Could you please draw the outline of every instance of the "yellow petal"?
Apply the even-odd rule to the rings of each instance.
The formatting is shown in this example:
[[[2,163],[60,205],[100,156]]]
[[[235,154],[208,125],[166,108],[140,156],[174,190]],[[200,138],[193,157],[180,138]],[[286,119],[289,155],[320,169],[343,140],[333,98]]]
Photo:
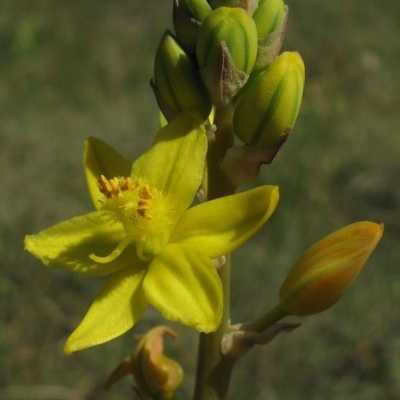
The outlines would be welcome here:
[[[216,258],[233,251],[251,237],[259,229],[275,210],[279,197],[278,186],[263,186],[258,188],[204,203],[187,210],[178,222],[171,237],[170,242],[190,245],[198,249],[212,258]]]
[[[95,209],[100,209],[100,205],[99,200],[103,198],[103,194],[99,191],[98,182],[102,174],[109,179],[121,176],[126,177],[130,175],[132,164],[106,143],[99,139],[91,137],[85,141],[84,160],[84,169],[90,195],[94,205]]]
[[[135,246],[130,246],[117,258],[113,261],[108,263],[98,263],[88,257],[91,253],[100,256],[106,256],[112,252],[126,234],[120,224],[113,222],[106,212],[95,211],[57,224],[35,235],[25,237],[25,248],[46,265],[53,268],[64,269],[91,276],[100,276],[107,275],[135,262],[140,263],[136,255]]]
[[[150,186],[154,187],[160,191],[164,191],[168,195],[170,194],[174,201],[174,207],[178,217],[192,202],[195,194],[201,183],[204,169],[205,157],[207,146],[207,140],[204,128],[201,124],[201,121],[195,118],[191,114],[179,116],[159,131],[151,148],[134,163],[132,171],[132,178],[144,178],[148,180]]]
[[[221,322],[223,301],[222,296],[222,286],[221,281],[209,257],[188,245],[169,244],[151,262],[143,284],[145,295],[148,301],[161,312],[166,319],[177,321],[203,332],[215,331]]]
[[[127,267],[111,276],[94,301],[89,310],[80,324],[67,340],[63,351],[67,354],[106,342],[121,335],[134,326],[143,314],[148,304],[143,294],[142,283],[146,270],[144,269],[136,273],[131,267]]]

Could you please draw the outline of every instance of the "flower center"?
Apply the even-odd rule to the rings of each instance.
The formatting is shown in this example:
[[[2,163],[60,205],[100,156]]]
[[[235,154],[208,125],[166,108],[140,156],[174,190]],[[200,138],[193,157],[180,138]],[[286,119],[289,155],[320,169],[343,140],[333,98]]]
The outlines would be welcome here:
[[[98,184],[100,192],[105,196],[102,202],[103,210],[112,211],[114,216],[115,222],[121,223],[124,228],[126,235],[111,254],[105,257],[101,257],[93,255],[89,256],[97,262],[106,263],[112,261],[119,256],[126,247],[135,241],[137,254],[140,259],[144,261],[149,261],[154,255],[158,254],[167,243],[174,221],[174,211],[170,200],[166,194],[149,185],[148,182],[140,178],[133,180],[129,177],[116,177],[111,179],[107,179],[102,175]]]

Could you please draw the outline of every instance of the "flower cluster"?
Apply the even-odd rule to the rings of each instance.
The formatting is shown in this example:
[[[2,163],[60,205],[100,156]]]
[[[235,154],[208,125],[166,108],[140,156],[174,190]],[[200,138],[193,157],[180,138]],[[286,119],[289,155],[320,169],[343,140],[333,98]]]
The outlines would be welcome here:
[[[236,188],[257,179],[261,165],[271,163],[291,132],[299,113],[305,80],[305,66],[298,52],[280,52],[289,10],[282,0],[174,0],[173,13],[174,33],[166,31],[157,49],[151,85],[164,120],[150,148],[132,164],[106,143],[93,137],[87,140],[84,155],[85,176],[95,211],[57,224],[25,239],[25,248],[48,266],[94,277],[109,276],[107,280],[79,325],[67,340],[64,350],[67,354],[111,340],[130,330],[141,318],[149,305],[155,307],[167,320],[179,322],[206,334],[219,330],[209,341],[203,334],[199,346],[209,358],[199,359],[198,398],[223,397],[218,377],[230,375],[223,368],[257,344],[266,344],[280,332],[292,332],[299,324],[275,324],[286,315],[306,316],[326,310],[337,302],[355,279],[382,236],[384,226],[370,222],[355,223],[333,233],[314,245],[296,262],[281,286],[278,305],[253,322],[229,326],[229,263],[225,264],[226,256],[242,245],[259,230],[275,210],[279,197],[277,186],[265,185],[237,193]],[[140,392],[155,399],[170,398],[182,379],[182,369],[176,362],[163,356],[163,334],[175,335],[168,326],[150,330],[141,341],[135,354],[114,373],[108,386],[129,372],[134,374]]]

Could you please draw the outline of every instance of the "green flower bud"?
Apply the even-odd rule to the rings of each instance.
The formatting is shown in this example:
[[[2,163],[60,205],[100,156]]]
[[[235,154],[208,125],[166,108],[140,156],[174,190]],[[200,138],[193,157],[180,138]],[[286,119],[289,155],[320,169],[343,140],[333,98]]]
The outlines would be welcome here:
[[[220,57],[221,47],[221,43],[225,42],[236,68],[240,71],[242,71],[249,75],[254,65],[257,54],[257,32],[255,24],[251,17],[245,10],[238,8],[220,7],[210,13],[204,21],[200,29],[197,47],[197,59],[200,69],[211,64]]]
[[[196,47],[199,29],[201,24],[207,16],[212,10],[207,0],[175,0],[173,10],[173,22],[176,35],[180,43],[185,50],[194,55],[196,52]]]
[[[258,50],[257,59],[252,73],[264,71],[278,56],[283,42],[288,16],[288,7],[284,5],[283,0],[272,0],[268,2],[264,1],[260,6],[257,13],[254,18],[256,24],[259,37],[258,42]]]
[[[233,125],[235,133],[244,143],[253,146],[270,146],[275,144],[283,134],[293,127],[299,111],[304,87],[305,72],[303,60],[297,52],[284,52],[262,73],[252,76],[241,92],[234,112]]]
[[[199,33],[197,45],[197,59],[201,76],[213,103],[217,107],[226,106],[232,103],[240,90],[246,83],[256,61],[258,47],[257,38],[257,33],[254,21],[244,9],[238,8],[221,7],[210,13],[201,26]]]
[[[283,0],[259,0],[258,6],[253,15],[254,20],[256,25],[258,37],[263,38],[269,34],[277,30],[280,26],[282,22],[284,14],[284,10],[285,6]]]
[[[281,303],[280,308],[288,314],[303,316],[321,312],[333,306],[343,295],[356,278],[372,252],[383,235],[383,225],[365,221],[361,221],[347,226],[329,235],[309,248],[291,269],[281,287],[279,295]]]
[[[258,0],[209,0],[210,6],[211,4],[212,9],[215,9],[221,7],[239,7],[244,9],[251,15],[252,15],[258,4]]]
[[[204,22],[203,21],[212,10],[207,0],[179,0],[179,7],[185,14],[194,19],[200,22]]]
[[[194,60],[185,52],[171,33],[167,31],[164,35],[158,47],[155,59],[153,88],[159,105],[161,110],[168,120],[172,119],[179,113],[191,111],[198,111],[205,120],[211,112],[211,103],[205,87],[201,80]]]

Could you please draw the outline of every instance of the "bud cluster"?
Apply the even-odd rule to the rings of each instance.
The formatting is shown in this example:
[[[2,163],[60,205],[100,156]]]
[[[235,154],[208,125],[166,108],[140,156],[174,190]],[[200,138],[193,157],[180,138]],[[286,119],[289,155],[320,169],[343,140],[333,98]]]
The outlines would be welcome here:
[[[173,11],[173,19],[175,34],[167,31],[161,40],[156,54],[152,86],[161,110],[168,121],[174,119],[177,114],[196,111],[205,122],[209,117],[212,107],[221,108],[228,106],[234,108],[233,121],[233,129],[236,136],[247,146],[276,147],[293,127],[299,111],[304,85],[304,64],[298,52],[285,52],[279,55],[285,31],[288,9],[282,0],[174,0]]]

